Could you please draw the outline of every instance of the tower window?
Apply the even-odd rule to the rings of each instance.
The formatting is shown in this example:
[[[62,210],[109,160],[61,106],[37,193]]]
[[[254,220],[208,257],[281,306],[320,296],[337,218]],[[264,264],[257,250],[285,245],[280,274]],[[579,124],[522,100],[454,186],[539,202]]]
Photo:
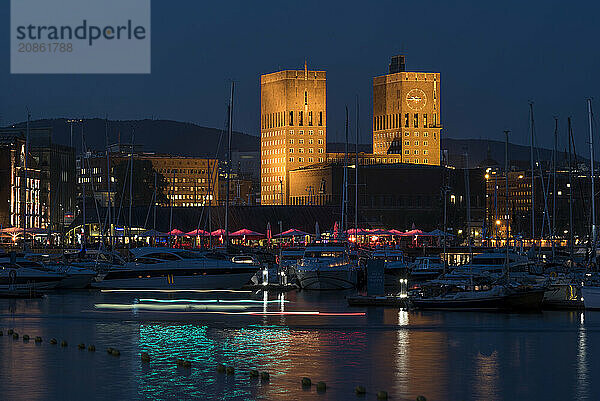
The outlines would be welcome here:
[[[304,105],[307,105],[307,91],[305,91],[304,94]]]
[[[299,126],[303,126],[303,111],[300,111],[299,114]]]
[[[413,124],[415,128],[418,128],[419,124],[419,115],[420,114],[416,113],[415,112],[413,120]]]
[[[319,121],[318,125],[321,126],[323,125],[322,120],[322,111],[320,111],[319,114]]]
[[[409,125],[409,113],[406,113],[405,116],[405,127],[407,127],[408,129]]]
[[[427,127],[427,114],[424,114],[423,117],[423,125],[426,129]]]
[[[313,116],[312,111],[309,111],[308,116],[309,122],[308,120],[308,125],[311,126],[313,125],[313,118],[312,118]]]
[[[289,125],[292,126],[294,125],[294,113],[295,112],[291,111],[289,113]]]

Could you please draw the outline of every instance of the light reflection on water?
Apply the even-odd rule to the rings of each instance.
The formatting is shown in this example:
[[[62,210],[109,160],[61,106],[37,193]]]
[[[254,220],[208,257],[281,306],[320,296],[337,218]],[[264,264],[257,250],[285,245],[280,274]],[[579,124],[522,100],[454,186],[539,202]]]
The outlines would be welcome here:
[[[372,400],[377,389],[388,390],[391,399],[415,399],[420,393],[430,400],[600,399],[600,350],[600,313],[558,312],[519,315],[511,314],[412,312],[390,308],[349,309],[342,295],[321,293],[255,294],[256,310],[271,312],[305,311],[340,312],[367,311],[367,316],[243,316],[170,314],[138,311],[112,312],[93,312],[93,305],[103,303],[126,304],[145,297],[135,294],[79,292],[55,294],[40,301],[0,301],[0,329],[15,328],[20,334],[41,335],[46,341],[40,345],[0,337],[0,399],[12,400],[115,399],[215,399],[245,400],[264,399],[293,400],[354,399],[354,386],[364,384],[370,393],[363,399]],[[317,394],[314,388],[303,390],[299,380],[305,376],[328,383],[326,394]],[[269,384],[249,379],[247,371],[254,368],[271,373]],[[234,366],[237,374],[229,376],[215,372],[218,363]],[[50,346],[47,341],[52,337],[69,340],[69,347]],[[78,351],[77,342],[94,343],[98,352]],[[170,300],[185,298],[178,294],[153,294],[151,298]],[[177,368],[175,361],[180,358],[192,361],[192,369]],[[253,294],[228,294],[218,296],[229,300],[248,298]],[[152,355],[151,364],[141,364],[139,356],[142,351]],[[122,351],[119,358],[108,355],[105,350],[109,345]],[[207,294],[204,299],[214,299],[215,294]]]

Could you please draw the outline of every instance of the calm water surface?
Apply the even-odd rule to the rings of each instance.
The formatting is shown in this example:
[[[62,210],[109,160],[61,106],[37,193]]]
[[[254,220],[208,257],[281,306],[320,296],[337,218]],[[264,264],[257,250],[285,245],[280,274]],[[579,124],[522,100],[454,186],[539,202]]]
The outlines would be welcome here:
[[[256,293],[226,294],[164,294],[101,293],[94,290],[52,294],[41,300],[0,300],[0,327],[5,333],[0,339],[0,400],[164,400],[177,399],[240,400],[271,399],[276,400],[375,399],[377,390],[387,390],[391,400],[413,400],[422,393],[429,400],[555,400],[600,400],[600,312],[547,312],[536,314],[512,314],[441,312],[412,312],[391,308],[348,308],[341,293],[290,292],[284,295]],[[173,310],[179,303],[147,301],[148,298],[164,300],[189,299],[255,300],[255,303],[219,303],[213,313]],[[263,311],[271,312],[318,311],[323,313],[366,312],[365,316],[301,315],[263,315]],[[43,344],[17,342],[5,334],[9,328],[32,337],[43,336]],[[327,392],[317,393],[315,387],[303,390],[300,381],[303,376],[327,383]],[[252,368],[270,372],[271,379],[268,384],[250,380],[246,371]],[[149,311],[115,310],[139,302],[169,309]],[[215,372],[218,362],[234,366],[237,374],[229,376]],[[192,360],[192,369],[176,368],[176,358]],[[78,343],[95,344],[96,353],[77,350]],[[357,398],[353,389],[360,384],[367,388],[367,396]],[[51,337],[69,342],[67,348],[48,344]],[[140,353],[146,351],[153,357],[150,364],[140,363]],[[110,356],[105,351],[108,346],[121,350],[121,357]]]

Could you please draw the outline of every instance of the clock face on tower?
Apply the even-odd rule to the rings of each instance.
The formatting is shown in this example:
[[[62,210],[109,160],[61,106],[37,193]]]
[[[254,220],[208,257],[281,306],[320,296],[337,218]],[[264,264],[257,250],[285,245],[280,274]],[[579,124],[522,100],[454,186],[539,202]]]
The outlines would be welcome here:
[[[408,107],[413,110],[417,111],[421,110],[425,107],[427,99],[424,91],[416,88],[411,90],[407,93],[406,100]]]

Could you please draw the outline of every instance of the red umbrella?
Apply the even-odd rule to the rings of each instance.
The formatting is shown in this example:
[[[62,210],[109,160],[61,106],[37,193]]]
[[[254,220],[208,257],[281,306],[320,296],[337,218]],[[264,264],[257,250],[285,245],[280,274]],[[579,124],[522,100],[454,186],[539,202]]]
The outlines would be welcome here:
[[[304,236],[309,235],[309,234],[300,230],[296,229],[290,229],[276,235],[276,237],[285,237]]]
[[[230,236],[237,237],[244,237],[242,236],[251,237],[264,237],[264,234],[260,233],[247,229],[242,229],[237,231],[230,234]]]
[[[370,230],[369,233],[371,235],[385,236],[386,235],[391,235],[393,234],[389,231],[381,229],[373,229],[375,230]]]
[[[174,236],[181,236],[186,234],[182,231],[177,229],[174,229],[167,233],[167,235]]]
[[[210,233],[211,236],[224,236],[226,234],[224,229],[218,229]]]
[[[199,229],[195,229],[197,230],[193,230],[185,234],[185,235],[190,236],[208,236],[209,234],[209,232]]]
[[[422,235],[427,234],[421,230],[417,229],[413,229],[413,230],[408,231],[404,233],[404,235],[411,236]]]
[[[371,234],[369,230],[358,228],[360,229],[356,229],[352,228],[353,229],[348,229],[346,233],[349,235],[369,235]]]

